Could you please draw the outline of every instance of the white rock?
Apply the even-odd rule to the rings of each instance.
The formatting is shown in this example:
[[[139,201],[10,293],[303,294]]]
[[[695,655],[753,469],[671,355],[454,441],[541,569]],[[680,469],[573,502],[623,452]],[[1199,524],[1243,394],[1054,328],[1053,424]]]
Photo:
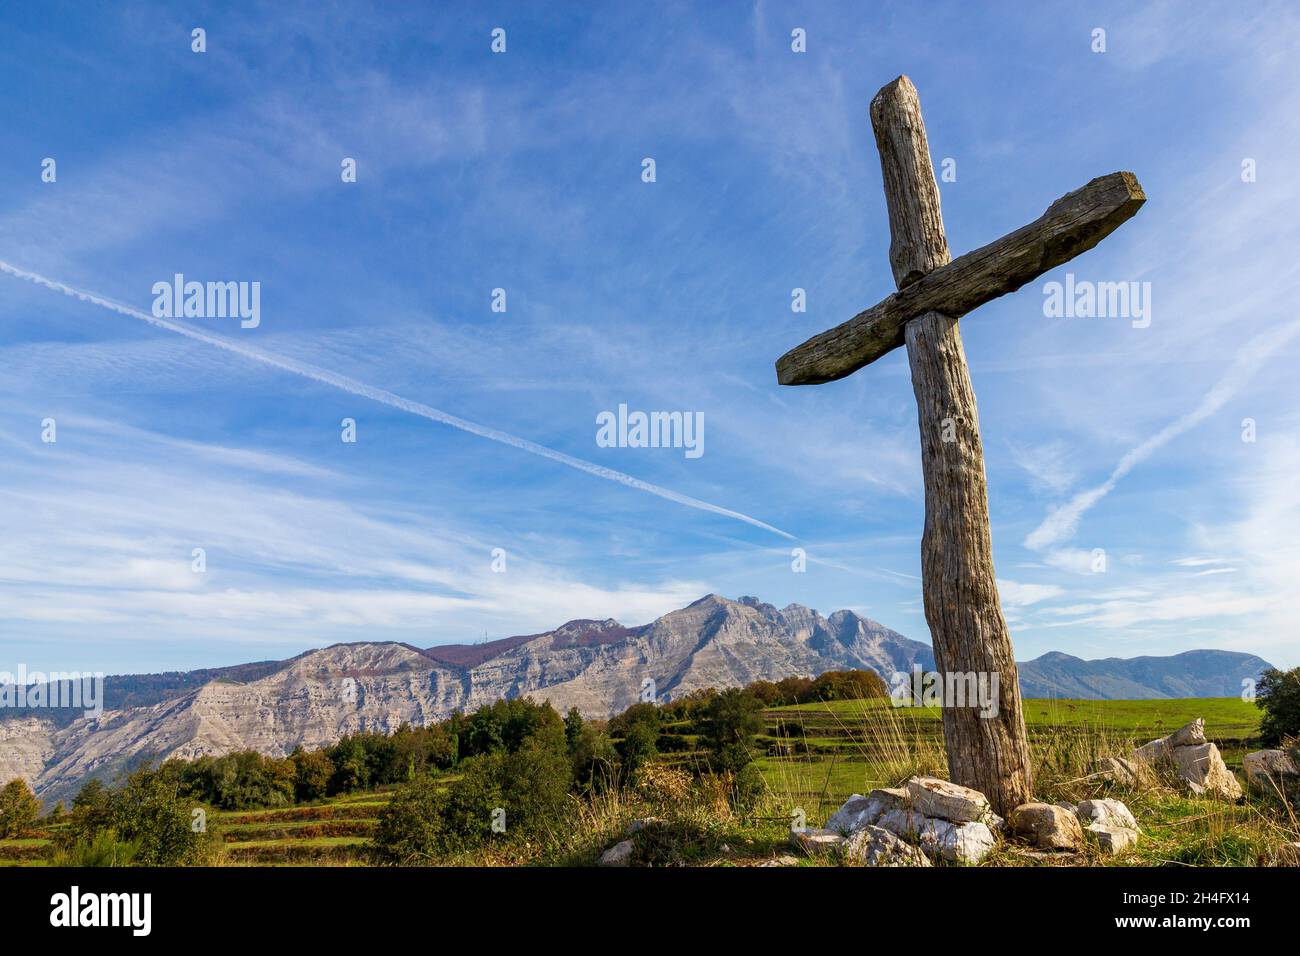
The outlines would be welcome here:
[[[1059,806],[1038,802],[1031,802],[1016,807],[1009,816],[1008,823],[1010,831],[1040,849],[1059,851],[1075,851],[1082,847],[1083,837],[1078,819],[1073,812]]]
[[[849,860],[865,865],[893,867],[906,866],[928,866],[932,865],[920,848],[905,842],[889,831],[873,825],[865,825],[849,837],[845,845],[845,853]]]
[[[1284,750],[1263,750],[1248,754],[1243,757],[1243,768],[1249,784],[1256,790],[1265,795],[1272,796],[1287,794],[1300,793],[1300,769],[1292,755]]]
[[[931,856],[938,856],[947,861],[973,865],[981,862],[996,845],[996,839],[986,824],[976,821],[954,824],[944,820],[928,820],[920,835],[920,848]]]
[[[977,821],[955,824],[946,820],[927,817],[916,811],[898,808],[885,813],[880,819],[877,826],[908,842],[916,842],[929,857],[964,863],[976,863],[981,861],[996,844],[996,839],[986,823]]]
[[[1109,826],[1098,823],[1093,823],[1084,829],[1084,834],[1087,841],[1095,846],[1101,851],[1108,854],[1115,855],[1136,844],[1138,840],[1138,834],[1136,830],[1125,827]]]
[[[1239,798],[1242,794],[1240,784],[1224,763],[1216,745],[1206,741],[1203,719],[1198,718],[1166,737],[1148,743],[1134,751],[1134,757],[1147,763],[1172,770],[1192,793],[1231,800]]]
[[[1104,826],[1128,828],[1135,831],[1139,830],[1137,821],[1125,804],[1118,800],[1107,798],[1101,799],[1085,800],[1080,803],[1077,810],[1080,821],[1085,824],[1096,823]]]
[[[911,798],[906,790],[885,788],[873,790],[865,797],[855,793],[827,820],[826,828],[847,836],[868,825],[874,825],[884,813],[907,804]]]
[[[1185,746],[1172,749],[1171,754],[1174,766],[1179,775],[1193,793],[1230,800],[1242,797],[1242,789],[1234,774],[1227,768],[1216,745],[1211,742],[1199,745]]]
[[[628,866],[635,847],[631,840],[623,840],[606,850],[599,859],[598,865],[605,867],[623,867]]]
[[[1207,740],[1204,730],[1204,718],[1196,718],[1166,738],[1166,745],[1170,748],[1175,748],[1187,746],[1197,746],[1205,744]]]
[[[915,777],[907,781],[906,787],[911,796],[912,808],[923,815],[958,823],[984,820],[991,812],[989,801],[981,792],[934,777]]]
[[[915,839],[929,821],[925,816],[910,810],[900,808],[886,812],[879,819],[877,825],[900,837],[907,839]]]

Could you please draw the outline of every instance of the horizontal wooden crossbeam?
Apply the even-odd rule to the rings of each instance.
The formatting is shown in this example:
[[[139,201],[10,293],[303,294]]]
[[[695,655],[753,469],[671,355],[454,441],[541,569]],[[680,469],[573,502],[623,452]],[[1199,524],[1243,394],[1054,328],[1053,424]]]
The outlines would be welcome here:
[[[1091,248],[1136,213],[1147,198],[1133,173],[1121,171],[1097,178],[1054,202],[1038,220],[923,276],[844,323],[814,337],[786,353],[776,363],[778,382],[783,385],[817,384],[843,378],[904,344],[904,326],[908,320],[933,310],[957,319],[988,301],[1012,291]]]

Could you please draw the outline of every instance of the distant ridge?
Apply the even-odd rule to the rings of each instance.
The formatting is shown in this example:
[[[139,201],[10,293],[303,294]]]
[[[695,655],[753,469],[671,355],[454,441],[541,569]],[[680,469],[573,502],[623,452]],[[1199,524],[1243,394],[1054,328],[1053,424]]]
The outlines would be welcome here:
[[[1145,656],[1128,659],[1083,660],[1060,652],[1051,652],[1019,666],[1022,694],[1029,698],[1052,697],[1095,699],[1147,699],[1239,696],[1243,690],[1244,681],[1255,680],[1272,665],[1257,656],[1235,652],[1202,649],[1189,651],[1166,657]]]
[[[283,756],[298,746],[319,747],[358,731],[391,732],[404,723],[422,725],[505,698],[528,696],[599,718],[613,716],[639,700],[648,685],[661,702],[697,691],[846,669],[872,669],[888,680],[894,673],[934,667],[932,648],[854,612],[840,609],[827,617],[796,603],[780,609],[751,596],[733,600],[711,594],[642,626],[627,627],[614,620],[575,619],[553,630],[475,644],[442,645],[424,649],[398,642],[351,642],[305,652],[293,658],[181,673],[106,677],[106,710],[100,718],[47,710],[0,710],[0,781],[23,775],[46,796],[63,795],[89,775],[107,776],[140,760],[220,754],[245,749]],[[1256,656],[1200,649],[1173,656],[1089,661],[1054,652],[1019,666],[1026,697],[1133,698],[1236,696],[1244,679],[1257,677],[1269,664]]]

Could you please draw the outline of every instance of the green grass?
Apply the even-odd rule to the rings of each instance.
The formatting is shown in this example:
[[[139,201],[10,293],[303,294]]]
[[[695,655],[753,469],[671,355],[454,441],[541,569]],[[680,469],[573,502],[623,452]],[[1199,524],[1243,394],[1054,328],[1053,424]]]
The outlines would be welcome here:
[[[617,838],[630,819],[650,815],[673,818],[670,827],[643,836],[637,850],[650,864],[752,865],[788,852],[789,813],[800,807],[811,825],[818,825],[851,794],[896,784],[916,772],[945,774],[940,713],[936,708],[893,708],[887,700],[833,702],[766,709],[766,733],[759,741],[768,754],[755,761],[771,793],[762,808],[743,820],[725,811],[646,806],[619,794],[585,810],[553,847],[520,855],[515,849],[493,848],[464,861],[478,865],[567,863],[588,866]],[[1209,737],[1219,743],[1230,766],[1236,766],[1259,728],[1259,711],[1251,703],[1230,699],[1123,701],[1027,700],[1025,709],[1041,798],[1076,800],[1085,793],[1070,777],[1098,751],[1123,755],[1133,746],[1170,732],[1197,717],[1205,717]],[[1136,851],[1118,860],[1083,859],[1120,865],[1251,865],[1268,861],[1279,839],[1300,839],[1294,822],[1252,801],[1236,807],[1189,799],[1160,788],[1136,793],[1115,793],[1139,815],[1146,835]],[[214,812],[210,822],[223,841],[222,863],[233,865],[359,865],[365,861],[364,845],[394,788],[339,796],[307,805],[271,809]],[[48,835],[0,842],[0,865],[44,865],[51,848]],[[1007,847],[989,861],[1007,865],[1041,865],[1055,861],[1030,858]],[[663,754],[662,763],[692,771],[700,766],[698,753]],[[457,775],[446,774],[438,782],[449,785]]]
[[[1148,732],[1154,737],[1169,733],[1197,717],[1204,717],[1211,737],[1237,738],[1254,736],[1258,732],[1260,712],[1253,703],[1234,698],[1196,698],[1186,699],[1119,701],[1057,699],[1030,699],[1023,701],[1027,728],[1108,726],[1120,730]],[[779,723],[802,724],[812,728],[851,726],[860,720],[864,712],[876,709],[892,709],[912,715],[921,724],[940,730],[941,714],[938,707],[893,708],[890,701],[877,699],[824,702],[771,708],[764,711],[770,730]]]

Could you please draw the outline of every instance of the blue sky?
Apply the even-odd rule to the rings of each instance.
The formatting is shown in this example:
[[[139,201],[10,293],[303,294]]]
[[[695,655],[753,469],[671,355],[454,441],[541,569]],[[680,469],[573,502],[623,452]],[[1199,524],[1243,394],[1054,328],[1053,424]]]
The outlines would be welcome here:
[[[1088,254],[962,320],[985,442],[998,576],[1019,659],[1058,649],[1089,658],[1227,647],[1296,666],[1300,559],[1297,257],[1300,15],[1286,4],[848,4],[573,5],[48,4],[0,10],[0,85],[10,92],[0,138],[0,262],[148,314],[158,280],[260,281],[261,325],[243,330],[235,319],[182,319],[205,335],[354,381],[774,527],[794,538],[601,477],[0,272],[0,668],[157,671],[282,656],[341,640],[393,639],[422,646],[539,631],[579,616],[641,623],[710,592],[861,612],[918,639],[928,639],[920,599],[921,478],[914,399],[901,350],[837,384],[778,387],[772,363],[784,351],[889,294],[888,229],[867,105],[877,88],[906,72],[920,89],[934,160],[955,159],[957,180],[940,184],[950,247],[959,255],[1036,218],[1051,201],[1104,172],[1134,170],[1150,197],[1137,216]],[[1151,282],[1151,323],[1043,316],[1044,281]],[[703,413],[705,451],[598,447],[596,415],[628,408]],[[506,29],[507,53],[490,52],[492,28]],[[207,53],[191,52],[192,28],[207,30]],[[791,312],[791,289],[806,289],[807,313]],[[807,550],[807,572],[791,571],[791,548]],[[357,160],[357,183],[340,181],[344,157]],[[793,28],[807,30],[807,53],[791,52]],[[507,312],[491,311],[492,289],[506,289]],[[57,442],[41,442],[43,419],[56,419]],[[340,421],[351,417],[359,440],[341,442]],[[206,550],[207,572],[191,571],[193,548]],[[43,158],[56,159],[57,181],[42,182]],[[656,160],[656,182],[642,182],[643,158]],[[1106,52],[1091,51],[1095,27],[1106,29]]]

